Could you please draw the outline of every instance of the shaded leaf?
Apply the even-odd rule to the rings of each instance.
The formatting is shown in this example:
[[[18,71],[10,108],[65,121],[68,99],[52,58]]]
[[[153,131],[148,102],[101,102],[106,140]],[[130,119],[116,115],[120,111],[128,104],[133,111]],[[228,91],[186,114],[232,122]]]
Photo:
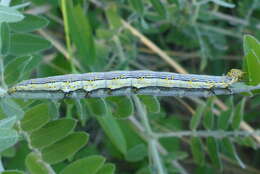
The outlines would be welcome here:
[[[96,174],[99,169],[104,165],[105,159],[104,157],[96,155],[92,155],[94,156],[85,157],[87,158],[80,159],[70,164],[63,169],[60,174],[74,174],[72,173],[79,174]]]
[[[192,130],[196,130],[199,125],[203,114],[205,110],[206,106],[205,104],[202,104],[197,107],[199,108],[197,108],[195,113],[192,117],[192,118],[190,122],[190,129]]]
[[[229,157],[233,158],[241,168],[245,168],[246,167],[244,163],[242,162],[237,153],[235,147],[232,142],[231,142],[229,138],[225,138],[221,141],[223,142],[223,146]]]
[[[242,122],[243,120],[244,111],[245,101],[246,101],[244,97],[239,104],[235,107],[234,116],[232,120],[232,128],[235,129],[239,129],[240,127],[241,120]]]
[[[96,51],[94,39],[92,31],[92,27],[89,20],[88,16],[86,16],[84,11],[78,4],[76,7],[72,7],[72,6],[71,2],[67,1],[66,2],[68,7],[68,11],[69,17],[68,15],[69,21],[70,33],[75,44],[80,58],[82,62],[86,65],[91,65],[95,62],[96,58]]]
[[[200,138],[196,137],[192,137],[191,140],[191,150],[193,158],[196,164],[197,163],[198,165],[202,165],[200,166],[204,165],[205,161],[204,151],[202,146],[202,142],[201,142]]]
[[[113,29],[117,29],[121,27],[122,26],[121,22],[121,18],[118,14],[117,10],[117,6],[114,4],[113,4],[109,6],[110,7],[106,9],[106,17],[108,18],[110,26]],[[106,35],[111,36],[109,37],[113,36],[110,34],[111,32],[111,30],[110,33],[108,33],[109,31],[105,30],[105,31],[102,32],[105,32],[106,31]]]
[[[136,12],[140,15],[144,14],[143,13],[144,9],[143,1],[137,0],[130,0],[128,1]]]
[[[221,169],[223,168],[219,154],[218,143],[216,139],[212,137],[208,137],[207,140],[207,146],[209,155],[211,160],[213,164],[216,168]]]
[[[233,117],[234,112],[233,99],[231,96],[228,102],[229,109],[225,111],[222,111],[219,117],[218,118],[218,128],[223,130],[227,130],[231,121],[231,120]]]
[[[96,116],[105,116],[107,113],[107,105],[104,99],[102,98],[88,98],[86,101],[86,103],[90,112]]]
[[[142,160],[147,156],[147,149],[145,145],[143,144],[139,144],[133,147],[128,150],[125,156],[125,158],[127,161],[134,162]]]
[[[72,119],[59,119],[61,120],[57,120],[47,123],[46,125],[39,129],[33,132],[32,133],[30,136],[31,141],[31,145],[36,148],[43,148],[56,142],[67,136],[68,134],[72,132],[76,125],[76,121]]]
[[[158,99],[156,98],[158,97],[152,96],[144,95],[140,95],[138,96],[141,101],[145,106],[148,111],[154,113],[156,113],[160,112],[160,104]]]
[[[86,145],[87,142],[89,138],[88,134],[84,132],[76,132],[78,133],[73,133],[63,139],[48,147],[42,150],[42,156],[43,160],[51,164],[54,164],[60,162],[73,155],[85,145]]]
[[[19,56],[27,55],[35,53],[42,51],[51,47],[51,46],[50,42],[39,36],[31,34],[12,34],[10,44],[11,42],[10,49],[10,54],[14,55]]]
[[[159,14],[161,16],[165,17],[166,15],[166,10],[163,5],[161,1],[157,0],[150,0],[150,2],[151,2],[153,6]]]
[[[115,165],[110,163],[106,163],[108,164],[104,164],[101,169],[96,173],[98,174],[114,174],[115,172]]]
[[[9,24],[9,25],[11,29],[12,30],[16,32],[31,32],[36,30],[47,26],[49,22],[48,21],[46,18],[39,16],[37,16],[29,14],[25,14],[25,18],[22,21],[14,23]]]
[[[205,112],[204,111],[203,125],[205,128],[210,130],[214,128],[214,115],[213,110],[214,98],[210,98],[207,102]]]
[[[118,123],[115,119],[115,118],[110,115],[109,115],[105,117],[97,117],[99,123],[110,140],[115,146],[122,154],[126,154],[127,150],[127,146],[125,138],[123,133]]]
[[[88,115],[87,114],[85,103],[84,101],[86,100],[83,99],[76,99],[75,102],[78,115],[79,120],[80,120],[82,125],[85,125],[85,123],[87,119]]]
[[[7,24],[8,23],[3,22],[5,23],[0,23],[0,55],[6,55],[8,53],[10,46],[10,33],[9,28]]]
[[[4,72],[5,78],[5,82],[6,80],[7,84],[11,85],[15,83],[24,79],[29,76],[34,68],[39,64],[41,60],[41,56],[25,56],[23,57],[19,57],[14,59],[8,63],[5,69],[5,74]],[[19,71],[16,70],[19,69]]]
[[[48,123],[51,118],[48,112],[48,105],[46,104],[40,104],[35,106],[28,111],[26,113],[24,117],[21,122],[21,128],[25,131],[32,132],[30,131],[35,131],[35,130],[40,128],[46,124],[47,123]]]
[[[115,97],[110,97],[106,98],[106,100],[111,102],[116,105],[113,109],[112,113],[113,115],[114,116],[118,118],[125,118],[132,115],[133,113],[134,108],[133,103],[131,99],[131,98],[124,96],[117,96]]]

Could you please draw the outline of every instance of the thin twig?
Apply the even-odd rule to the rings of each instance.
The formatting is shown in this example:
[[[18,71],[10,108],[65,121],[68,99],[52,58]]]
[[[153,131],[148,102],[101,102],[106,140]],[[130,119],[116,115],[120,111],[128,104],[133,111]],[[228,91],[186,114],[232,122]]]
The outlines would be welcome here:
[[[208,130],[206,130],[201,131],[181,131],[177,132],[161,133],[154,133],[157,138],[177,137],[181,138],[182,137],[213,137],[221,139],[221,138],[230,137],[241,137],[257,135],[260,136],[260,130],[256,130],[252,132],[250,131],[233,131],[215,130],[210,131]]]

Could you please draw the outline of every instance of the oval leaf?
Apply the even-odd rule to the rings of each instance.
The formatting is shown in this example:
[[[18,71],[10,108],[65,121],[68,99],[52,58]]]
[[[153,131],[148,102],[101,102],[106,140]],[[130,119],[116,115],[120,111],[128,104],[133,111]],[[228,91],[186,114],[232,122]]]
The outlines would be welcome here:
[[[47,167],[46,169],[44,162],[42,160],[36,153],[32,152],[33,153],[28,154],[25,160],[26,167],[29,169],[30,174],[49,174],[49,171]]]
[[[105,116],[107,113],[107,105],[104,99],[102,98],[88,98],[86,101],[86,103],[91,113],[95,115],[96,116]]]
[[[37,16],[29,14],[25,14],[25,18],[21,21],[16,23],[9,24],[9,25],[11,29],[12,30],[16,32],[31,32],[36,30],[47,26],[48,24],[48,20],[46,18],[39,16]]]
[[[245,101],[246,101],[244,97],[242,100],[235,108],[234,116],[232,122],[232,128],[235,129],[239,129],[240,127],[241,120],[242,122],[243,120],[244,111]]]
[[[96,174],[98,170],[102,167],[105,161],[105,158],[101,156],[95,155],[87,157],[86,158],[80,159],[72,163],[63,169],[60,174],[74,174],[72,173],[79,174]]]
[[[111,102],[116,105],[114,108],[114,110],[112,112],[113,116],[117,117],[118,118],[125,118],[132,115],[133,113],[133,105],[132,101],[129,97],[121,96],[117,96],[115,97],[110,97],[106,98],[106,100]]]
[[[223,147],[224,147],[226,152],[227,152],[229,157],[233,158],[241,168],[245,168],[246,167],[244,163],[242,162],[237,153],[235,147],[232,142],[231,142],[229,138],[224,138],[222,142],[223,142]]]
[[[19,57],[14,59],[8,63],[5,69],[4,76],[5,74],[5,80],[8,85],[12,85],[18,81],[20,81],[28,77],[34,68],[39,64],[41,60],[41,56],[25,56],[23,57]],[[19,71],[16,70],[19,69]]]
[[[213,164],[216,168],[221,169],[222,169],[223,166],[222,165],[219,154],[218,144],[215,138],[211,137],[208,137],[207,140],[207,145],[209,156],[210,157]]]
[[[67,136],[68,134],[72,132],[76,125],[76,121],[72,119],[59,119],[61,120],[56,120],[48,123],[43,127],[38,130],[33,132],[30,137],[31,141],[31,145],[36,148],[43,148],[56,142]]]
[[[123,133],[118,123],[115,119],[115,118],[110,115],[111,116],[101,117],[97,117],[98,120],[100,125],[101,125],[103,129],[111,141],[122,154],[126,154],[127,148],[127,146],[125,138]]]
[[[204,151],[202,146],[202,142],[201,142],[200,138],[196,137],[192,137],[191,140],[191,150],[193,157],[193,158],[196,164],[197,163],[198,165],[202,165],[200,166],[204,165],[205,161]]]
[[[51,47],[51,46],[50,42],[39,36],[31,34],[13,34],[11,36],[10,54],[14,55],[19,56],[27,55],[42,51]]]
[[[201,106],[200,104],[196,110],[195,114],[193,115],[191,120],[190,123],[190,129],[192,130],[196,130],[200,123],[201,119],[206,107],[207,107],[206,104],[201,104]]]
[[[76,132],[78,133],[73,133],[63,139],[48,147],[42,150],[42,156],[43,160],[51,164],[54,164],[60,162],[73,155],[83,147],[87,142],[89,137],[87,133],[83,132]]]
[[[139,97],[139,98],[145,106],[148,111],[153,113],[157,113],[160,112],[160,104],[157,98],[158,97],[145,95],[141,95],[137,97]]]
[[[23,14],[20,13],[20,12],[13,8],[5,6],[0,5],[0,23],[5,22],[9,23],[12,22],[16,22],[20,21],[24,18]]]
[[[110,163],[106,164],[104,164],[101,169],[96,173],[98,174],[114,174],[115,172],[115,165]]]
[[[145,145],[143,144],[139,144],[135,146],[128,150],[126,155],[125,157],[127,161],[134,162],[139,161],[144,159],[145,156],[146,158],[147,153],[147,149]]]
[[[46,104],[42,104],[35,106],[28,111],[26,113],[24,117],[21,122],[21,126],[24,131],[30,131],[28,132],[34,131],[37,129],[41,128],[43,126],[47,123],[48,123],[51,118],[48,112],[48,105]]]
[[[9,28],[7,24],[8,23],[3,22],[5,23],[0,23],[0,55],[6,55],[8,53],[10,46],[10,33]]]
[[[10,147],[16,143],[18,139],[18,135],[16,131],[11,129],[4,129],[0,128],[0,152],[1,152]]]

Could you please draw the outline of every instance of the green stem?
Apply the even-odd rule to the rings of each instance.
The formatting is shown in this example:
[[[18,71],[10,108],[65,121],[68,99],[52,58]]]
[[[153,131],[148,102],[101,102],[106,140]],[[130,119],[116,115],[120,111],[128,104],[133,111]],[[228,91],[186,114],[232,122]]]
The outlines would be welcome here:
[[[69,56],[70,63],[72,71],[72,72],[76,72],[76,69],[74,65],[72,60],[73,56],[72,48],[71,43],[69,27],[68,18],[68,13],[66,0],[61,0],[61,8],[63,17],[64,25],[65,36],[66,40],[66,44]]]
[[[135,104],[137,113],[141,120],[146,132],[149,146],[151,150],[151,154],[154,164],[155,162],[155,167],[157,168],[158,174],[166,174],[166,173],[163,166],[162,162],[160,158],[159,152],[157,148],[157,140],[154,136],[154,134],[149,123],[149,121],[145,110],[142,104],[139,99],[135,94],[133,97],[132,95],[133,100]]]
[[[206,130],[208,131],[181,131],[177,132],[159,133],[155,133],[154,136],[158,138],[163,138],[176,137],[180,138],[185,137],[213,137],[221,139],[221,138],[230,137],[244,137],[256,135],[260,135],[260,130],[256,130],[251,132],[247,131],[240,131],[236,130],[232,131],[216,130],[212,131]]]
[[[4,57],[0,56],[0,86],[6,89],[7,87],[7,86],[4,80],[4,69],[3,58]]]

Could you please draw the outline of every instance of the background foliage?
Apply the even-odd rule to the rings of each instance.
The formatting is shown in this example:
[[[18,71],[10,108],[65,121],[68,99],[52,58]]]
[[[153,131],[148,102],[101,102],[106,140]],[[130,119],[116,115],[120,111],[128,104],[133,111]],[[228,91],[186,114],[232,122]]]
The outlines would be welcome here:
[[[250,94],[253,96],[243,95],[204,99],[143,96],[97,98],[74,100],[24,100],[0,98],[0,152],[1,156],[0,171],[4,174],[21,174],[25,173],[38,174],[109,174],[118,173],[122,174],[179,173],[260,173],[259,135],[246,132],[259,128],[260,96]],[[94,0],[49,1],[37,0],[26,1],[20,0],[0,0],[0,86],[5,89],[24,79],[34,78],[65,74],[115,70],[128,70],[145,69],[160,71],[222,75],[232,68],[243,68],[246,73],[248,85],[256,85],[260,83],[260,44],[258,40],[260,36],[260,1],[256,0],[143,0],[124,0],[108,1]]]

